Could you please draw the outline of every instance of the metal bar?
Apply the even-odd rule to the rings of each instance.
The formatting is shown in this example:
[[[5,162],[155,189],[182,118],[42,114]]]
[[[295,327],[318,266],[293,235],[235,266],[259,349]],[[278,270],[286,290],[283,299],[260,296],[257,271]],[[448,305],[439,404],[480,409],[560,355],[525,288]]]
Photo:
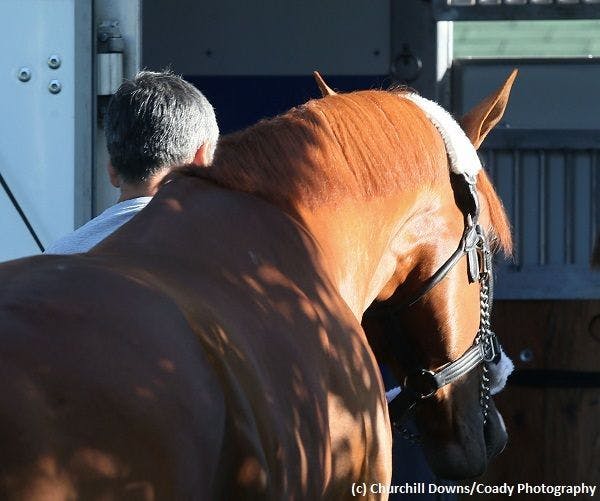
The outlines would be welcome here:
[[[600,153],[597,149],[591,152],[592,158],[592,163],[590,189],[591,202],[590,207],[591,212],[590,217],[590,227],[591,240],[590,255],[592,254],[597,237],[600,230]]]
[[[30,234],[36,243],[41,252],[44,252],[45,248],[39,238],[28,219],[9,187],[1,173],[0,174],[0,184],[6,193],[10,200],[13,206],[19,215],[21,219],[27,228]]]
[[[594,129],[571,130],[515,129],[496,129],[489,134],[486,139],[486,148],[495,149],[533,149],[556,150],[567,150],[600,149],[600,130]]]
[[[539,265],[546,265],[547,227],[546,201],[547,185],[547,176],[546,172],[547,168],[547,158],[545,153],[542,149],[538,151],[539,165],[539,174],[538,178],[539,194],[538,206],[539,216]]]
[[[572,190],[571,194],[573,203],[573,263],[583,265],[589,262],[589,252],[591,235],[590,228],[590,217],[591,207],[593,202],[589,195],[590,191],[592,165],[589,150],[583,150],[579,152],[572,152],[573,158],[572,181]]]
[[[495,295],[497,299],[525,300],[538,299],[550,300],[559,299],[565,300],[594,299],[600,299],[600,273],[591,273],[588,264],[581,266],[576,265],[566,266],[562,264],[548,264],[544,266],[524,267],[520,272],[513,271],[511,267],[504,267],[498,271],[500,275],[495,285]]]
[[[594,372],[571,370],[545,369],[516,369],[510,376],[508,380],[509,385],[520,386],[546,388],[600,388],[600,372]]]
[[[449,5],[447,0],[434,0],[434,15],[436,20],[456,21],[507,20],[533,20],[556,19],[562,20],[567,19],[600,19],[600,5],[581,4],[571,5],[566,4],[536,5],[529,4],[521,5],[471,5],[467,6]]]
[[[515,150],[512,153],[513,179],[513,191],[512,195],[513,199],[513,215],[514,219],[516,240],[514,248],[514,263],[517,268],[520,268],[523,264],[523,254],[522,250],[523,242],[523,219],[522,200],[523,194],[522,192],[521,153]]]
[[[92,0],[83,1],[75,0],[74,4],[75,14],[74,18],[75,24],[74,64],[75,68],[74,93],[74,134],[75,134],[73,163],[74,167],[74,227],[79,227],[92,218],[92,195],[93,191],[92,178],[94,146],[93,141],[93,119],[96,115],[95,107],[96,100],[93,91],[93,65],[90,51],[93,46]]]
[[[574,66],[599,64],[600,60],[600,56],[564,57],[556,56],[558,57],[510,57],[498,59],[496,58],[490,58],[462,60],[455,61],[455,64],[459,69],[464,66],[503,67],[512,69],[516,66],[526,65],[527,66],[546,66],[549,64],[559,64],[565,66]]]
[[[575,217],[574,210],[573,183],[573,154],[569,152],[564,152],[563,157],[564,161],[563,165],[564,181],[564,258],[566,264],[574,264],[574,254],[573,250],[574,244],[574,234],[572,221]]]

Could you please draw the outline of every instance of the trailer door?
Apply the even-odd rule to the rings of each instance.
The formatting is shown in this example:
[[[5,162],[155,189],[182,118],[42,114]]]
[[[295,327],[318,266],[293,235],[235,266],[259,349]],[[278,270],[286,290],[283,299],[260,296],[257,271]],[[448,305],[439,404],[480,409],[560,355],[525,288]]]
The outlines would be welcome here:
[[[91,69],[92,39],[91,0],[1,0],[0,6],[5,22],[0,37],[0,99],[3,113],[0,122],[0,172],[3,181],[0,190],[0,261],[38,253],[53,240],[75,228],[90,215],[90,186],[89,177],[91,162],[92,86]]]

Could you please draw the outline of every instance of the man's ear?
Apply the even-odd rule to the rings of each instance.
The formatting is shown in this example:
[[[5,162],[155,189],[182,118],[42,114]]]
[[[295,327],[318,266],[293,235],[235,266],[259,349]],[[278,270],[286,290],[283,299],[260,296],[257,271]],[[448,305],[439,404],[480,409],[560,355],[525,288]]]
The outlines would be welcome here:
[[[514,81],[519,70],[514,69],[508,77],[504,84],[466,114],[460,121],[461,126],[475,147],[477,149],[494,126],[499,122],[503,115],[507,105],[510,92]]]
[[[210,161],[209,155],[209,151],[208,142],[204,142],[198,149],[195,154],[192,164],[200,167],[204,167],[209,165]]]
[[[107,166],[107,169],[109,177],[110,183],[116,188],[120,188],[121,184],[121,179],[119,175],[114,167],[110,161]]]

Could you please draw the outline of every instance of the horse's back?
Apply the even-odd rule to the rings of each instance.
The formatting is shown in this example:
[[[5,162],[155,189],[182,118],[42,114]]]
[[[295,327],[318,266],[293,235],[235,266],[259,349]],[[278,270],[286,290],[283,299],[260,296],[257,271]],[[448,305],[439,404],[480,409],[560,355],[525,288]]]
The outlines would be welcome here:
[[[0,294],[0,368],[3,390],[0,394],[0,487],[17,499],[36,499],[45,491],[72,492],[82,499],[93,499],[103,493],[118,498],[144,498],[175,499],[187,498],[202,483],[209,491],[216,471],[214,457],[219,457],[224,427],[224,404],[223,393],[206,355],[179,308],[159,290],[84,257],[40,257],[11,263],[2,270],[2,290]]]
[[[22,369],[23,377],[33,377],[45,400],[75,399],[76,414],[63,413],[63,424],[92,422],[86,433],[59,427],[52,432],[60,437],[73,435],[82,443],[89,439],[93,450],[110,448],[110,457],[130,459],[139,451],[139,475],[157,479],[158,498],[187,499],[181,492],[196,492],[191,498],[340,499],[351,496],[350,485],[354,480],[386,481],[389,436],[379,374],[358,323],[316,264],[315,251],[306,234],[286,217],[248,196],[222,195],[215,197],[194,197],[194,204],[203,203],[198,217],[189,222],[187,209],[165,216],[160,200],[88,256],[40,258],[10,264],[3,269],[9,287],[3,287],[1,336],[12,340],[0,349],[0,356]],[[127,477],[136,485],[147,486],[132,473]],[[130,242],[144,242],[143,249],[130,249]],[[138,430],[134,433],[114,432],[118,428]],[[168,246],[161,242],[182,242],[186,245]],[[52,404],[50,411],[57,414],[58,404]],[[213,213],[218,213],[223,220],[214,221]],[[183,241],[179,232],[188,232]]]

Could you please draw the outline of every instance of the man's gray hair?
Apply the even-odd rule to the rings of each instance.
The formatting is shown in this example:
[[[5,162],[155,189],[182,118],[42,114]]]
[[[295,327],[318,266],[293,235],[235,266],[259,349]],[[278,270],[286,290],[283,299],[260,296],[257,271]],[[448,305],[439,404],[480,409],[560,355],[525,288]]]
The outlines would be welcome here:
[[[196,151],[205,143],[207,148],[206,153],[208,161],[212,160],[219,134],[218,128],[213,107],[200,91],[180,77],[168,72],[159,72],[142,71],[132,79],[124,82],[110,100],[105,120],[105,130],[108,149],[112,165],[126,182],[135,183],[145,182],[151,175],[163,169],[192,162]]]

